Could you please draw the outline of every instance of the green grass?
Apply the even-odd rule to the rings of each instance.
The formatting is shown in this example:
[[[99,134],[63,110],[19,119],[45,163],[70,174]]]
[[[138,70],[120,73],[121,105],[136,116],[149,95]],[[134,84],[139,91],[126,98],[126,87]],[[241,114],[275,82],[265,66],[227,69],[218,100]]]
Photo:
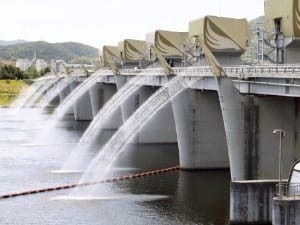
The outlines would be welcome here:
[[[0,80],[0,106],[9,106],[13,101],[22,91],[28,87],[28,85],[24,82],[20,80]]]

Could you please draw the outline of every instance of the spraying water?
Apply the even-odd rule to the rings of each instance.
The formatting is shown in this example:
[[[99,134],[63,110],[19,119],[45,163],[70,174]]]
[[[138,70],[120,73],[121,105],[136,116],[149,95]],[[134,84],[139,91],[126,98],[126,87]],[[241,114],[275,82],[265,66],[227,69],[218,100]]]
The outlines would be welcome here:
[[[138,108],[135,112],[119,129],[106,144],[90,164],[86,173],[84,174],[79,183],[83,183],[89,181],[100,180],[105,178],[115,160],[122,152],[126,150],[126,145],[132,141],[137,134],[144,126],[147,122],[151,120],[156,113],[166,105],[169,101],[180,93],[187,88],[188,88],[188,84],[185,82],[183,77],[177,76],[169,81],[166,85],[162,87],[157,91]],[[83,195],[80,189],[76,189],[70,194],[73,196]],[[89,195],[93,195],[94,189],[88,191]],[[191,81],[195,82],[196,80]]]
[[[102,80],[103,82],[106,77],[105,75],[99,76],[96,71],[96,73],[91,76],[85,80],[70,93],[67,97],[59,106],[55,111],[54,114],[55,118],[60,119],[65,115],[67,111],[71,108],[80,97],[84,94],[98,81],[101,82]]]
[[[21,108],[25,106],[25,105],[34,94],[45,84],[45,81],[37,81],[39,82],[35,82],[27,88],[25,90],[10,106],[10,108],[8,112],[9,115],[13,115],[17,114],[17,113]]]
[[[63,171],[76,171],[84,169],[86,168],[81,168],[86,165],[85,160],[86,156],[86,152],[90,147],[93,143],[97,137],[99,137],[110,122],[114,115],[122,104],[140,88],[143,83],[147,80],[153,79],[153,77],[141,76],[137,76],[132,78],[120,88],[116,94],[111,97],[109,101],[105,103],[105,104],[97,114],[87,129],[82,136],[76,148],[71,154],[69,158],[62,168]]]
[[[61,77],[57,77],[53,79],[50,79],[35,92],[25,104],[25,107],[30,107],[34,106],[34,105],[45,92],[53,85],[61,79]]]
[[[60,80],[49,89],[45,95],[45,96],[39,105],[43,108],[45,108],[50,102],[54,100],[55,97],[59,95],[63,90],[75,80],[75,77],[66,77]]]
[[[34,145],[40,145],[46,137],[50,135],[54,127],[55,127],[59,124],[60,120],[59,119],[63,117],[63,116],[69,109],[78,99],[81,95],[88,91],[91,86],[96,82],[99,77],[96,72],[95,74],[87,79],[77,87],[74,91],[70,93],[66,99],[61,103],[54,113],[56,115],[56,119],[54,120],[49,120],[51,121],[47,123],[47,128],[46,126],[45,132],[41,133],[39,137],[35,139],[32,143],[29,144]],[[54,86],[54,82],[52,80],[51,84],[43,85],[48,87],[43,89],[43,90],[47,90],[47,88],[49,89],[50,86]],[[76,80],[76,76],[70,80],[71,83],[75,78]],[[106,76],[103,76],[102,79],[103,80]],[[69,84],[69,82],[68,81],[65,85]],[[61,77],[58,79],[62,79]]]

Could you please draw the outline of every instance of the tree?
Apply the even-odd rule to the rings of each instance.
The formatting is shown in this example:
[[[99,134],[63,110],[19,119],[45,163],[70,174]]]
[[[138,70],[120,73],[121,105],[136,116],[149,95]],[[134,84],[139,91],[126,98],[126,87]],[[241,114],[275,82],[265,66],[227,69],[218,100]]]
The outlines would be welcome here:
[[[39,77],[40,75],[36,68],[34,67],[30,67],[26,72],[25,70],[24,78],[30,79],[34,79]]]
[[[42,76],[46,75],[46,74],[51,72],[51,68],[49,66],[45,68],[40,71],[40,76]]]
[[[0,79],[23,79],[24,77],[24,75],[22,71],[18,68],[13,65],[9,64],[6,64],[1,67],[0,68]]]

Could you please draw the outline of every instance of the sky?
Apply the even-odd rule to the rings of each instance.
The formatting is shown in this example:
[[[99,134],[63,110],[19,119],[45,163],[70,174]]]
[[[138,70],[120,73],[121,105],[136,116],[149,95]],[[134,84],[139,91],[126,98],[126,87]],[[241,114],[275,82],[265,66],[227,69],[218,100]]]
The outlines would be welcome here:
[[[188,23],[192,20],[209,15],[238,18],[246,18],[250,20],[263,15],[264,13],[264,0],[157,0],[147,1],[143,0],[1,0],[0,17],[0,40],[12,40],[21,39],[29,41],[37,41],[41,40],[53,43],[60,42],[74,41],[90,45],[94,47],[99,48],[104,45],[117,45],[118,42],[127,38],[141,40],[145,40],[146,34],[157,30],[188,31]]]

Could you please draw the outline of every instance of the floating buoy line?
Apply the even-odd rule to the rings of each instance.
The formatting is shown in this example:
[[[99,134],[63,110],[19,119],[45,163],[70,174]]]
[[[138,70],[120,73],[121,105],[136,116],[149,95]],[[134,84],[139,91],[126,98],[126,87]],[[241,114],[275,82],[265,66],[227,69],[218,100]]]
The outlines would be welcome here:
[[[145,172],[136,174],[123,176],[110,179],[105,179],[105,180],[89,182],[76,184],[72,184],[60,186],[45,188],[31,190],[27,191],[12,193],[4,194],[0,195],[0,199],[4,199],[16,197],[21,196],[30,195],[40,193],[55,191],[60,190],[69,189],[79,187],[94,185],[105,183],[109,183],[122,181],[127,180],[140,178],[157,175],[160,174],[169,172],[179,170],[180,166],[174,166],[176,167],[171,167],[162,169]]]

